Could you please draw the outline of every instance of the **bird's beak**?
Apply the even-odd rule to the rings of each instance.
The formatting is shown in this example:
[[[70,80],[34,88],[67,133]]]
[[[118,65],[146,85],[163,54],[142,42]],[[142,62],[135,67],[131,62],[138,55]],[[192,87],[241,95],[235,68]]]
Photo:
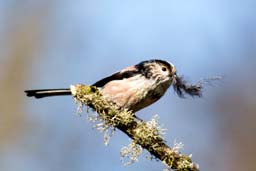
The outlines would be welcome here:
[[[174,74],[171,76],[172,84],[175,84],[176,82],[177,75],[175,74]]]
[[[176,69],[173,65],[172,71],[170,73],[170,77],[174,80],[175,80],[177,76],[176,71]]]

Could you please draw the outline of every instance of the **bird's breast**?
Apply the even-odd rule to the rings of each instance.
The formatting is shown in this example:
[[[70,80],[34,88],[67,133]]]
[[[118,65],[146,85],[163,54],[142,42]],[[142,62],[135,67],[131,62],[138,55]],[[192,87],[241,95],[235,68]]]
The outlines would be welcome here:
[[[127,79],[111,81],[104,86],[101,91],[102,95],[108,100],[115,103],[117,105],[122,108],[126,108],[135,112],[155,102],[161,97],[162,97],[168,87],[167,88],[159,86],[156,86],[153,81],[140,76],[135,76],[137,77],[132,77]]]

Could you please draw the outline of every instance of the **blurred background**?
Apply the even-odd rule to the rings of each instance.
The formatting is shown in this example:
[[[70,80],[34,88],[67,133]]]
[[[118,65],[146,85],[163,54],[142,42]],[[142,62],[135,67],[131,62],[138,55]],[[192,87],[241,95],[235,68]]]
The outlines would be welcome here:
[[[125,171],[158,171],[165,168],[161,162],[149,161],[144,157],[140,157],[140,162],[126,167],[121,163],[119,152],[122,146],[126,145],[131,141],[122,133],[117,131],[115,136],[111,138],[109,146],[105,147],[103,141],[103,135],[93,128],[91,123],[86,120],[86,114],[80,116],[76,114],[76,105],[71,97],[55,97],[38,100],[25,97],[24,89],[53,88],[64,88],[77,83],[91,84],[103,77],[127,66],[135,64],[143,60],[155,58],[171,61],[177,68],[178,72],[191,82],[195,82],[202,78],[218,75],[223,75],[224,79],[207,86],[204,90],[204,97],[180,99],[171,88],[162,99],[153,105],[137,113],[143,119],[148,120],[155,114],[160,115],[160,123],[168,130],[165,136],[168,142],[172,147],[174,140],[185,143],[185,148],[182,152],[193,155],[193,161],[199,163],[201,170],[214,171],[230,170],[234,171],[247,170],[256,170],[256,135],[256,81],[255,77],[256,57],[256,0],[211,0],[171,1],[167,0],[155,1],[148,1],[80,0],[75,1],[67,0],[0,0],[0,87],[1,91],[0,106],[0,171],[49,171],[57,170],[96,171],[100,170]]]

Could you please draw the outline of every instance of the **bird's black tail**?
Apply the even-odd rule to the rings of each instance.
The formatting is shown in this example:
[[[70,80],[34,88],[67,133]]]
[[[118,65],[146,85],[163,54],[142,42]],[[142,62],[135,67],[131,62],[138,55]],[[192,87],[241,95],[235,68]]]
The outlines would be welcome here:
[[[71,90],[69,89],[40,89],[36,90],[25,90],[26,95],[29,97],[41,98],[45,97],[54,96],[71,95]]]

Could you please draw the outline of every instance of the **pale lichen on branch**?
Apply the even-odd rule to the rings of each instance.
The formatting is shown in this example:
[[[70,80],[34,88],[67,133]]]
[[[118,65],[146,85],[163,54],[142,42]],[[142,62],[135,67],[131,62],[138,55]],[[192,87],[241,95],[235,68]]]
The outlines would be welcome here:
[[[105,133],[110,127],[110,135],[114,134],[112,131],[116,128],[120,130],[129,136],[132,140],[131,144],[121,150],[121,157],[125,158],[129,157],[130,161],[128,159],[128,164],[133,162],[137,160],[137,156],[142,152],[142,149],[146,149],[149,153],[160,160],[168,166],[168,168],[178,171],[195,171],[199,170],[199,166],[191,161],[191,156],[182,154],[175,148],[170,148],[166,143],[163,138],[164,130],[159,127],[157,118],[153,118],[151,121],[145,122],[137,118],[132,112],[125,109],[121,109],[114,104],[105,100],[101,95],[99,91],[96,87],[92,86],[80,85],[70,86],[72,94],[75,99],[80,105],[80,107],[86,105],[95,110],[99,114],[93,118],[89,118],[95,122],[98,121],[100,122],[96,124],[97,129],[101,130]],[[105,143],[108,143],[109,137],[107,136],[103,138],[106,139]]]

